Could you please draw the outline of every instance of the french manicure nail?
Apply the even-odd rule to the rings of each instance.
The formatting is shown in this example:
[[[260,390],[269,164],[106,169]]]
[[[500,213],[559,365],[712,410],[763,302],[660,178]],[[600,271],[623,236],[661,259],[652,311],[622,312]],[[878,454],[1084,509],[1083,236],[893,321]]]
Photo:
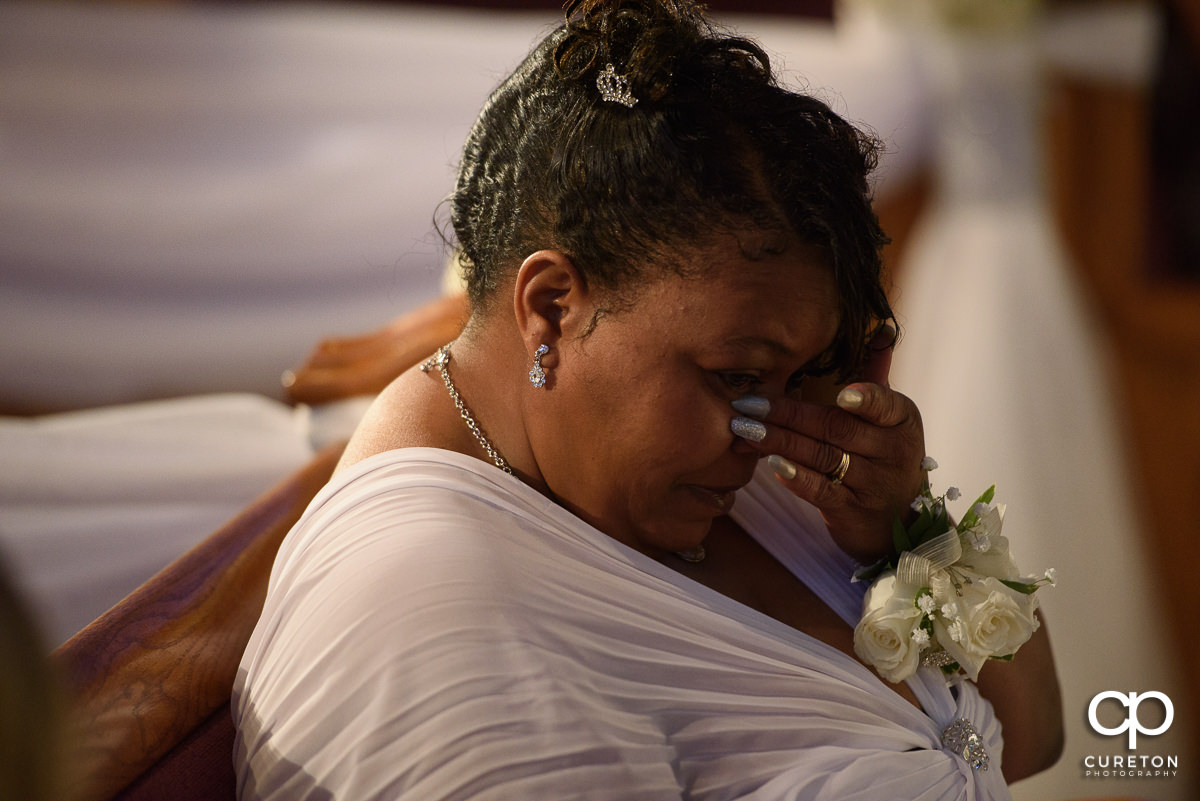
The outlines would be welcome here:
[[[862,392],[858,390],[850,388],[844,388],[839,393],[837,397],[837,404],[840,408],[848,410],[856,409],[862,406],[865,398]]]
[[[767,462],[774,472],[783,478],[789,480],[794,478],[797,474],[797,466],[782,456],[772,454],[768,457]]]
[[[760,442],[765,438],[767,431],[764,424],[755,420],[743,417],[737,417],[732,419],[730,426],[733,433],[738,436],[753,442]]]
[[[759,396],[745,396],[735,399],[731,404],[735,410],[750,417],[760,419],[766,416],[770,411],[770,403],[767,398]]]

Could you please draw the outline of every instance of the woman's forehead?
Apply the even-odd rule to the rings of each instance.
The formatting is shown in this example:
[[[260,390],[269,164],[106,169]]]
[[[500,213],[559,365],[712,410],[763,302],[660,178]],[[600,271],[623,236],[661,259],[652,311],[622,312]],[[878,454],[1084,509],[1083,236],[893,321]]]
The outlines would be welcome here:
[[[823,260],[797,249],[790,249],[781,254],[760,258],[711,254],[712,259],[705,268],[685,275],[669,274],[651,283],[641,295],[638,303],[644,322],[656,328],[670,327],[688,336],[710,340],[775,342],[787,350],[810,349],[813,339],[831,340],[836,332],[839,316],[839,303],[832,273]]]
[[[759,234],[735,239],[723,237],[711,247],[700,249],[684,258],[683,280],[669,282],[664,288],[680,297],[727,307],[741,303],[764,304],[837,304],[836,287],[832,269],[820,249],[778,236]]]

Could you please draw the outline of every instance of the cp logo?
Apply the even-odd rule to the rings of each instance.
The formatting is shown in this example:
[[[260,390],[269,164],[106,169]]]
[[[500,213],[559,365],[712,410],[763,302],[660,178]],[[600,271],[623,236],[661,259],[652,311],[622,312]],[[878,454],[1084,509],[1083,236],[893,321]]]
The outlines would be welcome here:
[[[1163,692],[1151,691],[1139,694],[1135,692],[1125,694],[1114,691],[1105,691],[1093,696],[1088,709],[1088,718],[1093,730],[1100,734],[1111,736],[1118,735],[1128,730],[1128,746],[1131,751],[1136,748],[1137,733],[1151,736],[1160,734],[1166,731],[1172,723],[1174,711],[1172,702]],[[1097,708],[1105,699],[1113,699],[1127,708],[1128,712],[1123,723],[1115,728],[1108,728],[1101,725],[1097,718]],[[1157,699],[1163,706],[1165,713],[1163,723],[1155,729],[1146,729],[1140,723],[1138,717],[1138,705],[1147,698]]]

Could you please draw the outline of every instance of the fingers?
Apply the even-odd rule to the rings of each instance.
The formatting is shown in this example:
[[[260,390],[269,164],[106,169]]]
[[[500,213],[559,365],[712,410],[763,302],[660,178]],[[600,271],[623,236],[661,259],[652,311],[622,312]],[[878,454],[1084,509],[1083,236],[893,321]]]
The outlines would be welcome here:
[[[798,496],[819,507],[833,503],[841,485],[833,482],[827,473],[806,467],[778,454],[771,454],[767,461],[782,483]],[[851,465],[855,461],[851,458]]]
[[[886,496],[870,488],[886,487],[888,483],[883,472],[866,460],[850,455],[843,483],[833,480],[836,476],[797,465],[779,455],[768,456],[768,462],[782,484],[793,493],[819,509],[835,541],[842,550],[863,564],[871,564],[891,549],[891,527],[889,523],[892,505]]]
[[[363,336],[343,338],[331,338],[320,341],[308,358],[305,368],[335,368],[350,365],[378,357],[386,353],[392,343],[386,334],[386,330],[380,330]]]
[[[920,426],[920,419],[915,404],[902,394],[876,384],[855,384],[842,390],[838,397],[838,406],[834,407],[786,399],[742,398],[735,407],[767,425],[761,429],[765,437],[767,430],[771,431],[771,442],[764,443],[760,449],[770,453],[789,453],[773,448],[780,446],[794,448],[815,459],[816,467],[826,467],[829,473],[836,467],[842,450],[874,456],[885,454],[892,444],[894,435],[886,429]]]
[[[794,493],[818,506],[836,502],[838,493],[850,487],[868,486],[879,478],[870,458],[862,452],[886,451],[886,447],[866,431],[866,424],[843,412],[825,407],[816,407],[807,419],[801,410],[786,410],[781,406],[766,413],[764,421],[736,418],[731,424],[732,431],[760,452],[768,456],[769,464]],[[846,436],[844,447],[829,440],[829,434],[814,436],[792,428],[780,420],[786,417],[793,426],[818,426],[828,432],[830,423],[814,422],[828,416],[833,420],[847,421],[851,426],[863,429],[863,434],[869,438]]]
[[[375,362],[352,366],[340,366],[332,368],[316,368],[309,366],[284,376],[290,376],[290,384],[285,379],[285,390],[290,402],[318,405],[352,397],[379,393],[395,376],[395,371],[387,365]]]
[[[784,398],[739,398],[734,408],[744,416],[733,419],[731,430],[749,446],[769,458],[768,462],[786,488],[818,508],[837,543],[846,553],[867,564],[891,549],[892,518],[906,510],[924,478],[920,465],[924,452],[924,437],[919,413],[913,401],[882,384],[862,381],[842,390],[834,407]]]
[[[883,427],[899,426],[919,417],[919,413],[914,403],[904,395],[889,388],[885,385],[873,383],[855,383],[847,386],[840,391],[836,399],[837,407],[872,425]]]
[[[915,403],[899,393],[875,384],[856,384],[841,394],[838,408],[785,399],[742,398],[735,408],[759,419],[735,418],[730,429],[761,454],[780,457],[771,463],[797,494],[820,506],[850,495],[860,497],[898,494],[906,507],[911,499],[910,488],[919,484],[919,464],[923,454],[923,429]]]
[[[363,336],[327,339],[318,344],[303,366],[285,374],[284,387],[290,402],[314,405],[360,395],[377,393],[400,374],[427,357],[443,344],[457,337],[461,331],[468,312],[466,296],[455,294],[440,298],[401,317],[384,327]]]
[[[736,418],[730,423],[733,433],[753,444],[760,451],[776,457],[780,467],[789,474],[787,478],[793,478],[796,472],[801,469],[813,471],[821,475],[841,473],[844,480],[845,470],[839,470],[848,451],[825,441],[778,426],[769,426],[762,422],[745,418]]]

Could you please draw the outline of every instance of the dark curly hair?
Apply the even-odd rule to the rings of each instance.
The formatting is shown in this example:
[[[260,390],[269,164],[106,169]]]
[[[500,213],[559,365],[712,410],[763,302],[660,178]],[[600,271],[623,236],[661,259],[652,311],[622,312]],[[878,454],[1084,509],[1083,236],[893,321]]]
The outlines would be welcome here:
[[[467,139],[450,208],[472,305],[483,308],[503,277],[537,249],[554,248],[568,255],[587,282],[624,296],[654,270],[683,270],[672,254],[711,244],[714,232],[736,233],[751,228],[785,232],[825,254],[839,289],[841,323],[834,345],[826,356],[829,366],[848,378],[863,364],[867,337],[882,320],[894,319],[881,284],[880,248],[887,242],[872,209],[867,176],[876,164],[878,144],[815,98],[778,86],[766,53],[754,42],[719,31],[690,0],[573,0],[566,5],[566,23],[546,37],[488,99]],[[636,106],[602,100],[595,79],[609,62],[627,77]]]

